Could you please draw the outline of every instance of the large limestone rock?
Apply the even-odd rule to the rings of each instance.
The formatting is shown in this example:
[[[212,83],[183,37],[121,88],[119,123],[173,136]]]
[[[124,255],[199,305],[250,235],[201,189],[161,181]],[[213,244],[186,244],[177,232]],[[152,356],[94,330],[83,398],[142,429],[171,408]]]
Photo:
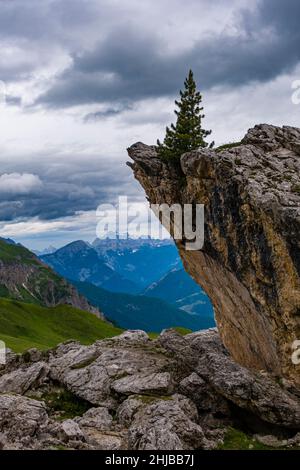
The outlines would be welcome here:
[[[128,440],[130,449],[139,450],[175,450],[204,448],[207,444],[202,428],[197,423],[198,415],[196,406],[188,399],[180,395],[175,395],[167,399],[155,399],[150,403],[140,407],[134,415],[132,424],[129,429],[129,433]]]
[[[157,372],[159,373],[146,374],[142,374],[130,375],[117,380],[112,384],[111,389],[120,394],[125,394],[129,395],[133,393],[140,394],[151,394],[153,393],[168,394],[172,391],[173,387],[171,376],[171,374],[167,372]]]
[[[266,372],[251,371],[233,361],[221,341],[216,328],[183,336],[174,330],[166,330],[153,341],[141,332],[129,332],[112,339],[98,341],[89,347],[70,341],[44,353],[43,360],[36,354],[17,355],[6,370],[1,371],[0,412],[0,448],[9,449],[104,449],[119,450],[134,449],[169,450],[207,449],[215,448],[222,442],[227,426],[246,425],[250,417],[252,431],[259,434],[261,441],[276,442],[283,437],[288,443],[281,446],[297,445],[300,427],[300,392],[291,382],[277,378]],[[21,362],[24,357],[33,362]],[[260,434],[265,427],[267,435]],[[277,434],[272,435],[273,428]]]
[[[173,380],[170,374],[166,369],[172,369],[173,361],[163,354],[156,350],[151,345],[147,346],[149,339],[145,333],[137,332],[135,334],[131,332],[110,340],[100,341],[91,346],[83,346],[75,342],[60,346],[51,356],[49,361],[51,379],[58,381],[77,396],[93,404],[113,409],[117,408],[117,395],[129,395],[133,393],[168,393],[172,391],[172,384]]]
[[[209,406],[214,406],[215,412],[221,404],[216,400],[219,395],[243,409],[250,411],[266,422],[294,429],[300,427],[300,398],[298,390],[293,388],[289,383],[280,383],[266,373],[252,371],[234,362],[222,344],[218,334],[215,329],[194,333],[180,338],[176,331],[166,331],[158,340],[165,348],[186,361],[186,369],[191,363],[191,358],[198,357],[198,362],[195,368],[198,378],[199,387],[195,395],[189,395],[189,389],[196,377],[187,376],[180,384],[181,389],[188,395],[195,397],[194,401],[206,399],[205,409],[209,411]],[[211,397],[207,403],[207,395]],[[199,377],[203,382],[199,382]]]
[[[0,393],[4,393],[11,392],[19,394],[23,394],[32,388],[37,387],[43,383],[48,374],[50,369],[46,363],[42,362],[37,362],[26,368],[13,371],[0,377]]]
[[[13,442],[17,442],[23,438],[29,437],[33,438],[37,433],[41,427],[46,425],[48,421],[48,417],[44,403],[39,401],[30,399],[26,397],[15,395],[4,394],[0,396],[0,431],[4,434],[6,438]]]
[[[292,379],[300,385],[300,366],[292,362],[292,343],[300,337],[300,284],[299,280],[300,264],[299,236],[300,228],[300,129],[285,127],[281,128],[267,125],[259,125],[249,131],[239,146],[219,151],[206,149],[192,152],[181,156],[181,169],[163,161],[157,157],[155,147],[137,143],[127,150],[134,163],[129,164],[133,169],[135,176],[144,188],[150,203],[163,204],[188,203],[205,205],[205,244],[201,251],[185,251],[185,240],[176,242],[186,269],[205,290],[213,302],[216,319],[223,343],[237,362],[252,369],[263,369]]]

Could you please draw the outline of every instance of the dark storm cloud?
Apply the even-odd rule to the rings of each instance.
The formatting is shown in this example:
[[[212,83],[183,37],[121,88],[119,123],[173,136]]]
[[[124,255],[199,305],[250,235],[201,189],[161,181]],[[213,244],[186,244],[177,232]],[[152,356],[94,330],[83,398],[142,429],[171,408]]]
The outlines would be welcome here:
[[[90,28],[93,29],[99,20],[99,0],[93,0],[84,1],[80,0],[0,0],[0,42],[2,50],[2,62],[0,59],[0,79],[9,82],[14,82],[28,79],[43,65],[55,60],[58,53],[69,54],[79,49]],[[3,54],[7,49],[11,52],[3,58]]]
[[[110,107],[104,110],[99,111],[91,113],[89,113],[85,116],[84,117],[83,121],[87,123],[89,122],[93,122],[111,117],[117,116],[118,115],[125,111],[128,111],[132,109],[132,106],[131,106],[127,104],[123,104],[115,108]]]
[[[266,82],[291,69],[300,61],[300,30],[297,21],[300,16],[300,1],[262,0],[256,12],[240,12],[238,25],[240,33],[233,35],[225,33],[197,41],[190,50],[176,55],[163,53],[163,46],[155,34],[144,33],[141,29],[130,30],[125,28],[112,30],[108,36],[90,52],[73,56],[73,65],[61,76],[50,90],[38,99],[38,103],[52,107],[66,107],[74,105],[100,102],[116,102],[123,99],[134,101],[145,98],[171,95],[176,94],[188,69],[192,67],[202,89],[206,89],[217,85],[238,86],[254,81]]]
[[[53,156],[51,162],[47,161],[38,163],[32,160],[27,163],[22,162],[2,164],[0,176],[0,221],[25,220],[33,217],[37,217],[43,220],[50,220],[73,215],[77,212],[95,210],[100,203],[115,203],[118,196],[117,187],[121,195],[127,195],[133,202],[140,192],[137,185],[132,184],[132,175],[124,163],[117,160],[113,160],[113,165],[107,160],[98,160],[79,156],[69,155],[69,160],[65,155],[63,162]],[[12,176],[16,179],[16,174],[21,178],[24,173],[40,180],[41,184],[25,191],[11,190],[1,190],[1,176]]]
[[[5,98],[6,105],[7,104],[14,106],[20,106],[22,101],[20,97],[16,96],[8,95],[6,95]]]
[[[15,81],[30,77],[37,70],[47,65],[49,61],[60,64],[56,53],[72,58],[71,66],[60,75],[61,68],[49,82],[54,85],[34,103],[43,107],[58,108],[87,104],[99,104],[99,111],[86,115],[85,122],[112,117],[131,108],[135,102],[143,99],[176,95],[189,68],[193,68],[200,89],[208,89],[216,85],[238,87],[254,81],[266,82],[293,68],[300,60],[300,4],[299,0],[261,0],[253,13],[240,11],[233,32],[213,33],[213,23],[206,28],[211,31],[184,51],[166,52],[167,40],[159,35],[159,25],[145,25],[126,10],[126,1],[121,2],[123,11],[109,10],[111,1],[93,0],[14,0],[0,1],[0,41],[9,48],[16,48],[16,52],[0,58],[0,80]],[[78,211],[94,210],[101,202],[114,202],[117,191],[135,198],[141,191],[123,162],[117,159],[99,158],[69,154],[59,158],[50,153],[46,155],[32,155],[28,163],[17,156],[1,166],[0,174],[13,172],[38,175],[42,186],[20,194],[9,192],[0,194],[0,220],[10,221],[35,217],[50,220],[73,215]],[[150,122],[151,115],[132,114],[124,124],[137,123],[129,120],[139,119],[139,123]],[[20,105],[20,97],[8,96],[8,104]],[[186,9],[192,3],[201,7],[203,2],[186,0]],[[155,119],[168,120],[154,110]],[[150,7],[150,2],[145,2],[145,9]],[[160,8],[158,2],[150,8]],[[171,5],[176,8],[176,1]]]
[[[192,66],[201,89],[207,89],[216,85],[235,86],[243,85],[253,81],[265,82],[294,67],[300,61],[300,29],[297,24],[300,14],[300,2],[296,0],[259,0],[257,10],[237,12],[234,35],[225,31],[220,34],[213,32],[213,25],[208,25],[211,31],[204,39],[195,41],[192,47],[184,52],[170,54],[165,51],[166,41],[161,38],[155,24],[143,28],[143,24],[132,17],[129,3],[124,2],[121,11],[116,4],[101,0],[25,0],[0,1],[0,40],[19,47],[20,61],[6,59],[0,63],[0,80],[13,81],[28,78],[44,61],[54,57],[58,49],[73,58],[72,66],[55,80],[53,86],[36,101],[38,105],[59,108],[82,104],[118,102],[123,101],[132,102],[151,97],[172,96],[176,94],[188,69]],[[93,117],[102,119],[106,117],[101,111]],[[98,45],[91,47],[96,36],[99,40]],[[80,47],[90,39],[89,48]],[[187,7],[198,3],[188,0]],[[114,115],[112,111],[107,113],[108,117]],[[22,55],[29,58],[24,62]],[[145,3],[145,10],[151,7]],[[30,51],[36,51],[31,58]],[[178,8],[174,1],[173,9]],[[221,6],[216,2],[216,9]],[[92,114],[88,119],[93,120]]]
[[[99,1],[95,0],[25,0],[0,0],[0,38],[16,40],[22,40],[54,41],[61,42],[61,40],[73,37],[74,28],[82,29],[86,25],[90,25],[97,19],[99,10]]]

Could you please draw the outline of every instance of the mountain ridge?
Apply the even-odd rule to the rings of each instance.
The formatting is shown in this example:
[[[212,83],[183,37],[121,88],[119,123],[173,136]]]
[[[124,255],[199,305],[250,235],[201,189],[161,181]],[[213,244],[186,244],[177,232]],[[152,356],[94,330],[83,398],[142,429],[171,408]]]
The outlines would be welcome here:
[[[85,298],[78,293],[74,287],[45,264],[33,253],[22,245],[10,243],[0,239],[0,296],[43,306],[48,307],[54,307],[62,304],[71,305],[76,308],[94,313],[100,316],[100,312],[89,304]]]
[[[74,285],[78,291],[103,312],[106,318],[114,324],[124,329],[142,329],[148,332],[154,332],[158,333],[166,328],[177,327],[185,328],[191,331],[201,330],[215,326],[213,317],[206,315],[200,315],[192,314],[160,298],[142,295],[135,295],[124,293],[113,293],[91,284],[73,281]]]
[[[61,275],[74,281],[89,282],[112,291],[138,292],[138,287],[131,281],[124,278],[118,273],[113,270],[98,254],[95,248],[86,242],[78,240],[68,244],[51,254],[41,256],[40,259]]]

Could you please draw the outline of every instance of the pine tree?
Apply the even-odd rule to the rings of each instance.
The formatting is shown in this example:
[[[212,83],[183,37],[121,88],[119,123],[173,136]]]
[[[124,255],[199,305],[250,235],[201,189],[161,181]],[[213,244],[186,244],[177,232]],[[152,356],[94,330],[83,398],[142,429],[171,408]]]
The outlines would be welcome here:
[[[176,125],[172,124],[166,128],[166,134],[163,144],[158,139],[157,144],[158,154],[165,159],[179,159],[183,153],[201,148],[205,148],[209,144],[204,140],[212,132],[202,129],[202,120],[205,116],[201,104],[202,100],[202,96],[197,90],[192,70],[190,70],[188,76],[185,80],[184,85],[184,91],[180,91],[180,101],[174,101],[179,110],[174,110],[177,117]]]

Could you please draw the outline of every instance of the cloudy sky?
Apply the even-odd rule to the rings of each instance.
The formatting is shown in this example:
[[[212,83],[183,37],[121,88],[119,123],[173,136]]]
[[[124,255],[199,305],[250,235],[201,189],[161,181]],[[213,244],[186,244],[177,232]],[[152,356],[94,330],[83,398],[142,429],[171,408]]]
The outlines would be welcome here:
[[[127,195],[130,201],[142,201],[144,196],[125,164],[127,147],[138,140],[151,144],[163,137],[165,126],[173,120],[174,101],[189,68],[193,69],[199,87],[203,94],[206,117],[203,126],[213,130],[212,138],[219,144],[240,139],[251,126],[261,122],[299,126],[300,106],[292,103],[292,83],[300,78],[300,4],[297,0],[156,0],[0,0],[0,126],[0,236],[9,236],[34,248],[41,248],[51,244],[58,246],[75,239],[93,240],[97,222],[95,211],[100,203],[114,203],[119,195]]]

